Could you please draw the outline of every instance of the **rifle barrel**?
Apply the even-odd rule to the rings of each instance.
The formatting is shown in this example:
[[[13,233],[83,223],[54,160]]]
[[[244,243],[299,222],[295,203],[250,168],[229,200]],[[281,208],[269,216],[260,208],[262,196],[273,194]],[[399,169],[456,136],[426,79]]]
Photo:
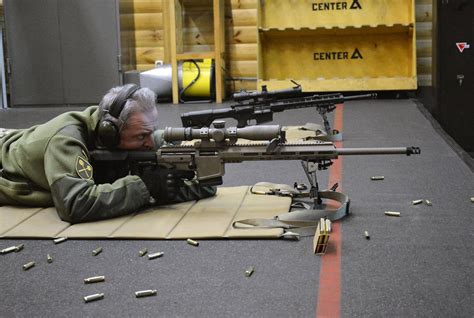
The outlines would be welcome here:
[[[378,96],[377,95],[376,93],[371,93],[369,94],[356,95],[348,96],[344,96],[344,99],[345,101],[359,99],[374,99]]]
[[[383,148],[337,148],[338,155],[381,155],[402,154],[410,155],[415,154],[420,154],[421,152],[419,147],[387,147]]]

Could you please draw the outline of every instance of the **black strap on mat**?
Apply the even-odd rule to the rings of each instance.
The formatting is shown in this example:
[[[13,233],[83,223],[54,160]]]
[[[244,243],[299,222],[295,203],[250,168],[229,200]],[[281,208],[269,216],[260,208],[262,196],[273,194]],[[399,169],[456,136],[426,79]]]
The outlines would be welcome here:
[[[348,196],[342,193],[333,191],[320,191],[319,193],[321,198],[336,201],[340,204],[338,208],[333,209],[329,208],[316,209],[300,210],[294,211],[277,216],[273,219],[246,219],[233,222],[233,228],[241,229],[264,228],[281,228],[285,230],[281,237],[286,237],[289,229],[293,234],[304,234],[299,232],[301,230],[305,232],[312,231],[314,236],[314,230],[321,218],[327,218],[332,221],[335,221],[341,219],[349,214],[350,200]]]

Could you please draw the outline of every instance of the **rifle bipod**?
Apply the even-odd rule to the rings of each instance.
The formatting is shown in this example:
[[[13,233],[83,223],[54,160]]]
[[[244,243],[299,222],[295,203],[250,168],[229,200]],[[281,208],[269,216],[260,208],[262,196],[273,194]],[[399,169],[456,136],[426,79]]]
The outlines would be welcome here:
[[[301,164],[308,180],[310,187],[310,191],[304,194],[299,197],[308,197],[313,200],[312,209],[322,209],[324,208],[317,178],[317,170],[325,170],[332,164],[332,160],[324,160],[317,163],[313,162],[305,161],[301,161]],[[335,183],[330,189],[330,191],[335,191],[338,187],[338,183]],[[297,188],[302,186],[298,185],[295,181],[294,188],[298,190],[302,190]],[[309,209],[308,204],[300,204],[307,209]],[[299,202],[295,202],[296,207]],[[305,188],[304,184],[302,188]],[[298,195],[295,196],[298,197]]]
[[[249,219],[234,221],[233,228],[281,228],[285,230],[280,237],[290,239],[296,239],[302,236],[314,235],[315,228],[322,217],[333,221],[338,220],[349,214],[350,201],[348,196],[343,193],[335,191],[338,185],[337,183],[329,190],[320,191],[317,179],[317,170],[323,170],[328,168],[333,163],[329,160],[323,160],[318,162],[301,161],[301,163],[311,187],[309,191],[301,191],[299,188],[292,191],[280,189],[272,189],[266,192],[251,191],[256,194],[267,194],[274,195],[291,196],[293,200],[290,208],[300,208],[297,210],[290,210],[290,212],[276,216],[272,219]],[[338,202],[339,206],[333,208],[323,204],[323,200],[332,200]],[[312,200],[312,205],[302,201],[294,201],[300,199],[306,199],[309,198]]]

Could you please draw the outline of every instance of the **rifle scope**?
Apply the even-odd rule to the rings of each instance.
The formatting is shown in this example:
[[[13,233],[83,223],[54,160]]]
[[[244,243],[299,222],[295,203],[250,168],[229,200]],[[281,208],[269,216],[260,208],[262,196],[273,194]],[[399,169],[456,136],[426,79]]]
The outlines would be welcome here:
[[[289,98],[301,96],[302,90],[300,85],[296,86],[292,88],[286,89],[269,91],[266,89],[266,85],[264,85],[261,92],[250,92],[244,91],[237,93],[233,93],[233,100],[238,102],[253,99],[257,100],[258,99],[262,99],[266,100],[276,98]]]
[[[209,140],[211,139],[220,142],[226,139],[235,139],[239,138],[251,140],[259,140],[266,141],[281,137],[282,133],[280,125],[262,125],[258,126],[251,126],[240,128],[235,127],[223,128],[212,128],[204,127],[199,129],[191,128],[192,127],[180,128],[166,127],[164,133],[164,140],[168,142],[175,141],[187,141],[196,139]]]

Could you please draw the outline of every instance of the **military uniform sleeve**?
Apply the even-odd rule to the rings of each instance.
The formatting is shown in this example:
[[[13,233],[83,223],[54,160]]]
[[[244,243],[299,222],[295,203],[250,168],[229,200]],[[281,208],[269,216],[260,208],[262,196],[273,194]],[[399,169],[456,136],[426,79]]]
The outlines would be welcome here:
[[[176,196],[171,203],[178,203],[188,201],[198,200],[213,196],[216,194],[217,188],[214,186],[204,186],[200,184],[198,180],[192,180],[188,181],[185,181],[184,185],[180,188]]]
[[[78,223],[105,219],[130,214],[147,205],[150,199],[150,195],[143,181],[137,176],[128,176],[121,178],[110,184],[96,184],[93,180],[93,169],[89,162],[88,152],[84,144],[78,139],[68,136],[58,134],[51,139],[45,151],[45,172],[51,191],[55,206],[61,219],[71,223]]]

